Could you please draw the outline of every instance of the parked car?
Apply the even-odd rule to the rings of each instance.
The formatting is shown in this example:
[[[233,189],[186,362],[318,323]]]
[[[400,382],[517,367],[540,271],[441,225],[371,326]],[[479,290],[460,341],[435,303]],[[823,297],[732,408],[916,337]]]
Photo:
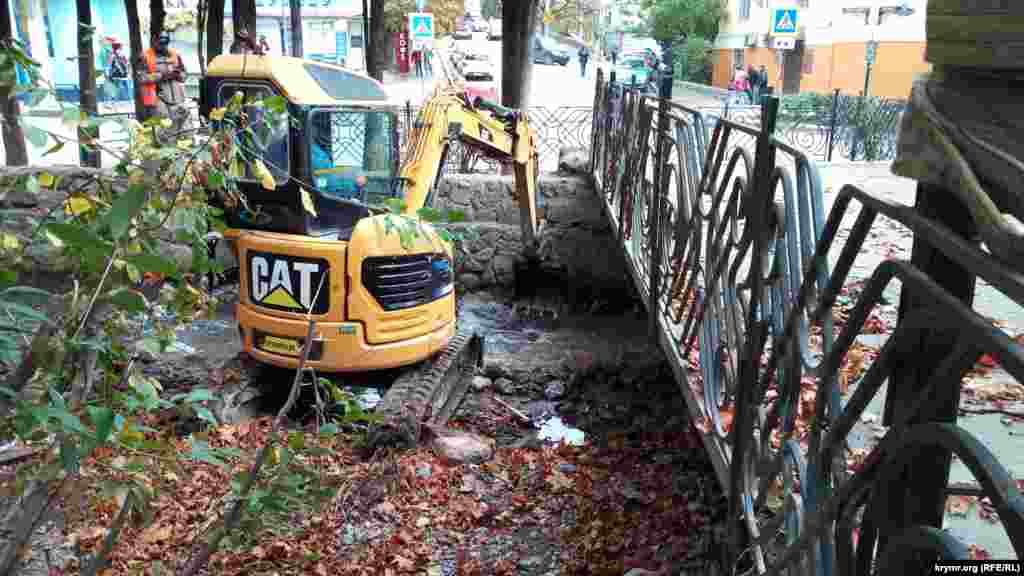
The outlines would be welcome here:
[[[533,44],[533,63],[540,64],[558,64],[564,66],[568,63],[571,58],[569,50],[559,45],[551,39],[543,36],[535,36]]]
[[[500,40],[502,37],[502,20],[497,18],[491,18],[489,25],[489,40]]]
[[[651,70],[644,58],[643,52],[630,52],[619,57],[614,68],[616,75],[616,80],[622,84],[631,84],[634,76],[637,85],[642,85],[647,82]]]
[[[463,79],[463,86],[468,99],[472,102],[477,97],[496,102],[498,98],[492,67],[488,60],[473,59],[463,61],[460,73]]]

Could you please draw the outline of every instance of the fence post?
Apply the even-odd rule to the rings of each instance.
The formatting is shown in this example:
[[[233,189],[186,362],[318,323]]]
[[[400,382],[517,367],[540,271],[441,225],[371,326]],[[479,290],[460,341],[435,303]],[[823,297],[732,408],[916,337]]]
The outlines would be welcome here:
[[[835,89],[833,94],[832,103],[832,107],[830,119],[830,124],[828,136],[827,155],[826,157],[828,162],[832,162],[832,156],[834,144],[837,121],[838,104],[840,89]]]
[[[651,193],[650,224],[649,228],[651,236],[649,240],[651,248],[649,271],[650,284],[648,309],[650,333],[657,343],[659,325],[658,321],[660,296],[659,291],[660,284],[661,242],[661,221],[663,190],[667,189],[665,182],[665,166],[668,154],[669,108],[673,84],[673,57],[672,42],[666,41],[661,43],[663,57],[658,112],[657,137],[655,152],[654,185]]]
[[[734,419],[730,435],[732,450],[729,485],[729,521],[732,534],[729,558],[738,560],[747,546],[749,538],[743,518],[745,508],[742,499],[748,446],[752,438],[750,433],[753,423],[754,400],[751,396],[758,378],[767,325],[761,306],[764,290],[763,262],[767,254],[767,219],[772,203],[771,175],[775,165],[775,148],[771,140],[776,124],[779,102],[778,96],[768,96],[761,108],[761,128],[757,137],[753,181],[747,185],[752,187],[749,201],[744,208],[744,216],[753,233],[753,252],[751,256],[751,275],[750,298],[747,314],[747,333],[741,352]],[[708,293],[709,298],[717,296]]]

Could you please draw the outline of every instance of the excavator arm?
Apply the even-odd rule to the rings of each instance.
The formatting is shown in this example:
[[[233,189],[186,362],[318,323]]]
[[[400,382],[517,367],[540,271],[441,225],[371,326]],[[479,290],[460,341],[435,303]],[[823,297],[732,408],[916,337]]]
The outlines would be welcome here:
[[[537,185],[538,163],[535,145],[536,135],[531,129],[527,114],[478,98],[472,104],[463,92],[451,83],[438,86],[432,96],[424,102],[410,131],[403,155],[405,159],[401,169],[401,178],[404,183],[404,197],[407,214],[414,214],[421,208],[431,206],[434,201],[434,193],[453,142],[458,142],[486,158],[512,164],[515,178],[515,199],[519,205],[523,243],[530,257],[535,254],[542,222],[537,205]]]

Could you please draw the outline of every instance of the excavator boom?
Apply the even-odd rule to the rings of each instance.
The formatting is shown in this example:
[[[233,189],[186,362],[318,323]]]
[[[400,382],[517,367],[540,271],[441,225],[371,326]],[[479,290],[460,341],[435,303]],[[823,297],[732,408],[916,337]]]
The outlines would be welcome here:
[[[455,83],[440,84],[431,97],[423,104],[410,132],[403,155],[405,159],[401,171],[407,212],[411,214],[434,203],[433,193],[439,181],[452,144],[457,141],[473,152],[487,158],[512,165],[515,181],[515,199],[519,206],[523,242],[529,252],[535,250],[541,225],[537,203],[537,184],[538,162],[535,145],[536,137],[530,126],[527,114],[479,98],[472,104]]]

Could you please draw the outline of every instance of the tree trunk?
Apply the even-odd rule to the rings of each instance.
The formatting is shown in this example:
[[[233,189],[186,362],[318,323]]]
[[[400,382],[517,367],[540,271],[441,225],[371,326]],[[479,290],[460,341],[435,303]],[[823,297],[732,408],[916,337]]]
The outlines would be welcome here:
[[[89,0],[76,0],[77,17],[79,24],[77,31],[79,49],[78,60],[80,93],[79,102],[80,110],[88,117],[94,120],[97,113],[96,71],[93,44],[93,36],[91,8]],[[88,126],[80,126],[78,132],[81,165],[97,168],[101,167],[99,151],[91,146],[86,146],[90,141],[98,139],[99,135],[98,125]]]
[[[236,36],[240,31],[244,30],[250,39],[255,41],[256,25],[255,19],[256,13],[255,0],[232,0],[232,17],[233,29]]]
[[[12,97],[9,89],[0,90],[0,112],[3,116],[2,134],[7,166],[20,166],[29,164],[26,143],[19,119],[20,112],[19,101]],[[13,26],[9,4],[3,1],[0,6],[0,41],[7,42],[13,38]]]
[[[291,45],[290,53],[293,57],[302,58],[304,54],[303,45],[302,23],[301,14],[301,0],[290,0],[290,21],[291,29],[290,33]]]
[[[157,38],[164,27],[164,23],[166,18],[166,12],[163,0],[150,0],[150,18],[151,16],[150,33],[151,45],[155,45]]]
[[[369,56],[368,63],[372,63],[372,68],[368,66],[369,75],[379,81],[383,81],[383,70],[389,48],[386,38],[386,32],[384,14],[384,0],[372,0],[370,6],[370,18],[369,49],[365,51]]]
[[[143,53],[142,35],[137,0],[125,0],[129,38],[130,60],[133,64],[140,61]],[[134,105],[136,117],[140,122],[145,121],[145,107],[142,101],[141,85],[137,82],[133,82],[134,98]]]
[[[362,0],[362,29],[363,45],[362,43],[364,65],[367,75],[373,77],[373,72],[369,38],[370,34],[369,23],[370,12],[369,5],[369,0]]]
[[[212,60],[223,53],[224,45],[224,38],[225,0],[209,0],[207,22],[207,62],[213,61]]]
[[[532,65],[531,58],[533,34],[536,20],[537,0],[527,0],[523,2],[502,4],[502,73],[501,102],[503,106],[514,108],[526,108],[529,104],[530,87],[532,78]]]

